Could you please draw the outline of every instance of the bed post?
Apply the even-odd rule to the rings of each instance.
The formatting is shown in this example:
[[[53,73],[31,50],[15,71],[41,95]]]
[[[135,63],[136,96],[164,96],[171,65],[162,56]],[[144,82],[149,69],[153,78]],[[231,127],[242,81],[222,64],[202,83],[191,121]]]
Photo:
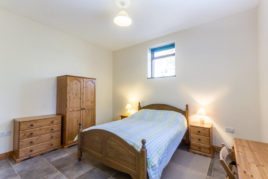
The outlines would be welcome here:
[[[140,153],[140,158],[139,156],[140,161],[139,166],[138,179],[147,179],[147,156],[146,141],[145,139],[142,139],[141,144],[142,142],[142,147]]]
[[[189,108],[188,104],[186,104],[185,115],[187,122],[187,130],[186,135],[185,142],[188,146],[190,143],[189,137],[190,139],[189,134]]]
[[[141,110],[141,105],[139,101],[138,106],[138,111]]]
[[[82,125],[83,124],[79,123],[79,127],[78,140],[78,151],[77,156],[79,161],[81,161],[82,157],[82,147],[81,149],[82,145],[81,143],[82,141],[82,132],[83,128],[82,130]]]

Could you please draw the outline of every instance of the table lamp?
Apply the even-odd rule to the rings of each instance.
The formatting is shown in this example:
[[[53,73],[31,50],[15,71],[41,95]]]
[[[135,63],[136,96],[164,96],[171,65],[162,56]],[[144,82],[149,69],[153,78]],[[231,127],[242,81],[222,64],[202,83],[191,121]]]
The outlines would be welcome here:
[[[197,113],[198,116],[200,121],[200,124],[205,124],[205,121],[207,117],[206,115],[206,111],[204,107],[203,107],[199,108],[199,109]]]

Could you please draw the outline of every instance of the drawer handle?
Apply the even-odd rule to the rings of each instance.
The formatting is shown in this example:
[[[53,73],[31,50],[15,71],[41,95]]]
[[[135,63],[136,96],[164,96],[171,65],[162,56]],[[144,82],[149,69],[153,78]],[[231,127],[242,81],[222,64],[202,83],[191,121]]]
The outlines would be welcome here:
[[[51,130],[52,131],[54,131],[53,127]]]
[[[50,144],[50,146],[53,146],[53,144]]]
[[[201,141],[200,137],[198,140],[199,141]]]
[[[30,124],[30,127],[34,127],[34,124]]]
[[[32,148],[29,152],[33,152]]]
[[[55,136],[51,136],[50,139],[53,139],[54,137]]]
[[[201,131],[198,131],[198,133],[201,133]]]
[[[32,131],[29,135],[30,136],[34,135],[33,134]]]
[[[51,121],[51,124],[54,124],[54,121]]]
[[[30,141],[30,144],[33,144],[33,141]]]
[[[201,150],[201,147],[198,147],[199,150]]]

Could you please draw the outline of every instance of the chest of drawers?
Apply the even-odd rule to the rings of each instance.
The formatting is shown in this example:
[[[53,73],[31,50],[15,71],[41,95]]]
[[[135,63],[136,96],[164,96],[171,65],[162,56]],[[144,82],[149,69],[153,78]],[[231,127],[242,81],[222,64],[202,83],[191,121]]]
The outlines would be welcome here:
[[[212,125],[210,124],[191,124],[190,127],[190,140],[191,146],[190,144],[190,149],[192,152],[204,155],[212,157],[211,156],[213,155],[212,140]]]
[[[62,120],[60,115],[47,115],[45,116],[37,116],[33,117],[21,118],[14,119],[14,134],[13,147],[14,145],[13,157],[16,162],[44,153],[61,147],[61,136]]]

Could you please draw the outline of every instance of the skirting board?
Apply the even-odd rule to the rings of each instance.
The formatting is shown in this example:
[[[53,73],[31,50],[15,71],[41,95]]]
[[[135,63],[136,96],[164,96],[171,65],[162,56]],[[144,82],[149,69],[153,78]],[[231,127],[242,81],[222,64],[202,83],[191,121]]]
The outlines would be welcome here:
[[[12,151],[8,152],[0,154],[0,160],[3,160],[8,158],[12,155]]]

